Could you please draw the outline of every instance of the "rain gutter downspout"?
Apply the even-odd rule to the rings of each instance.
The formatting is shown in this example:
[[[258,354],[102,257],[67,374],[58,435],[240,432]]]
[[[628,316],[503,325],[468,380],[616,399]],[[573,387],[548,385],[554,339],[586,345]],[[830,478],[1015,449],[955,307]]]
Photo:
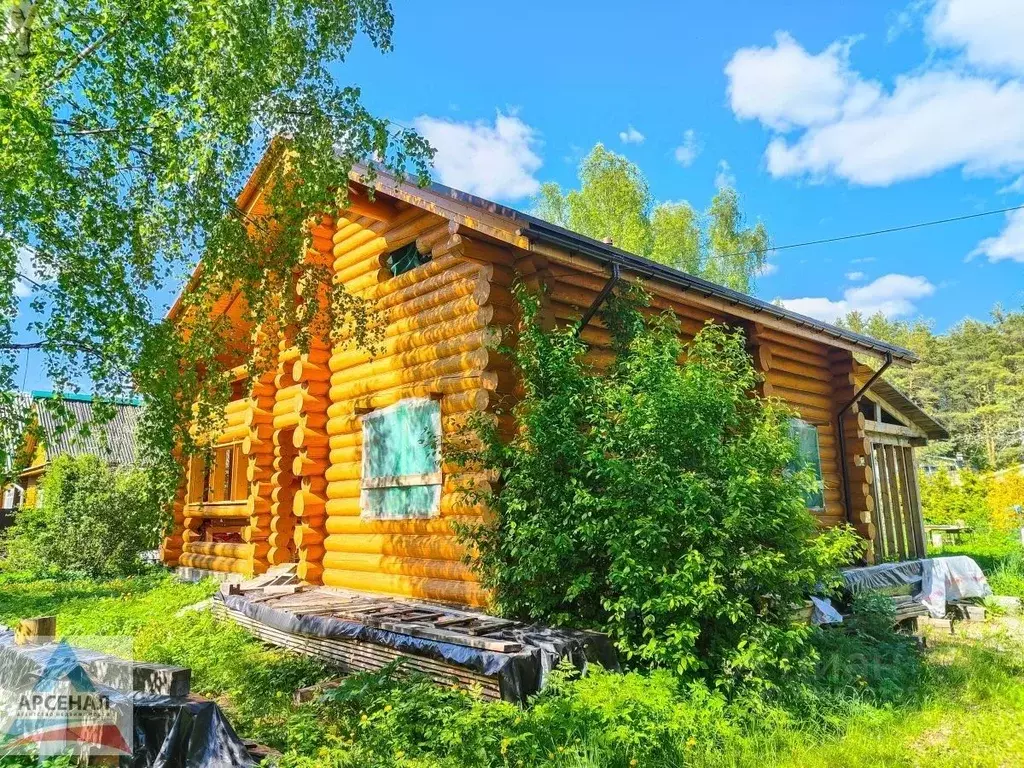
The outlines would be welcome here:
[[[611,275],[606,283],[590,306],[580,319],[575,330],[575,336],[578,338],[584,329],[610,295],[612,291],[620,280],[620,266],[614,262],[611,265]]]
[[[864,395],[881,375],[889,368],[893,361],[893,356],[891,352],[886,352],[884,363],[855,394],[853,398],[840,409],[837,415],[837,420],[840,463],[843,486],[845,510],[847,521],[853,525],[852,514],[852,505],[845,439],[844,418],[846,411]]]

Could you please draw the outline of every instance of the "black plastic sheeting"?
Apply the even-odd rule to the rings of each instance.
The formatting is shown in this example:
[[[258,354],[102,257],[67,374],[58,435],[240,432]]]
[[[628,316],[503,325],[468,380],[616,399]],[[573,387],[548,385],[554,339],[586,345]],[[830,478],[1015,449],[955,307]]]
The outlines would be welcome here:
[[[359,640],[393,649],[403,655],[427,658],[466,668],[485,676],[498,678],[502,699],[524,703],[528,697],[542,689],[551,670],[566,658],[581,672],[585,673],[588,663],[597,663],[608,669],[619,670],[619,665],[612,645],[606,637],[599,634],[532,626],[504,630],[490,634],[486,638],[520,643],[524,649],[515,653],[500,653],[373,628],[360,623],[336,618],[310,615],[300,616],[251,601],[243,595],[228,595],[221,593],[215,599],[222,599],[227,607],[263,624],[291,634],[333,639]]]
[[[133,724],[135,739],[131,768],[248,768],[256,765],[244,744],[239,738],[215,701],[135,693],[131,697],[135,705]]]
[[[848,569],[842,572],[843,578],[847,589],[852,593],[856,593],[864,591],[888,589],[909,586],[916,592],[920,589],[923,577],[923,565],[921,559],[902,562],[887,563],[871,566]]]
[[[176,697],[130,690],[132,686],[131,664],[99,652],[58,643],[15,645],[13,631],[0,627],[0,709],[13,708],[14,701],[8,699],[34,690],[51,690],[49,682],[67,680],[72,690],[88,690],[106,698],[117,712],[131,711],[132,755],[119,758],[118,765],[127,768],[246,768],[257,765],[215,702],[195,697]],[[98,665],[116,668],[115,672],[97,674]]]

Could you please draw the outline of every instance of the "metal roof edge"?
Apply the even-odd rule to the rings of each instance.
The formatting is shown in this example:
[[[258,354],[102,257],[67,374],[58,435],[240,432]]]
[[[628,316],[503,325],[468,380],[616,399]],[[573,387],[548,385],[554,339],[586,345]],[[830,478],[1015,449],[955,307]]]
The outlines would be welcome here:
[[[912,351],[825,323],[762,300],[636,255],[544,221],[520,214],[521,218],[529,220],[519,233],[529,240],[541,242],[612,263],[653,279],[661,280],[680,288],[693,291],[706,297],[712,297],[784,320],[836,339],[840,339],[877,354],[891,353],[893,357],[908,363],[918,362],[919,357]]]

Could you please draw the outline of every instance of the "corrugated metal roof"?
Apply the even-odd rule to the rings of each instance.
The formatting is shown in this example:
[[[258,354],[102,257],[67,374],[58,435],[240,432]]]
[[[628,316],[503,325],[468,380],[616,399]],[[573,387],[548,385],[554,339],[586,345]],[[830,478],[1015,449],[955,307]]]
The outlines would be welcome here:
[[[113,418],[109,422],[95,419],[93,400],[82,396],[66,397],[58,401],[57,397],[33,393],[31,399],[46,448],[48,462],[62,455],[78,456],[88,454],[97,455],[114,465],[133,465],[137,456],[136,434],[141,406],[133,402],[116,403],[111,406],[114,410]]]

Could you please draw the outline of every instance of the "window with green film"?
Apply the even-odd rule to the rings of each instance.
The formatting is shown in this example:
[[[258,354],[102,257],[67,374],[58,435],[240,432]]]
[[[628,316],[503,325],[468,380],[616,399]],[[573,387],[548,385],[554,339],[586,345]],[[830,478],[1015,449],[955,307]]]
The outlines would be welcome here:
[[[439,514],[442,481],[440,448],[441,422],[439,401],[427,398],[411,398],[362,416],[363,446],[362,481],[360,509],[363,517],[382,519],[422,518]]]
[[[816,489],[804,496],[808,508],[819,510],[824,508],[823,490],[824,489],[817,428],[813,425],[798,419],[790,419],[790,433],[797,442],[798,450],[797,457],[789,468],[795,472],[810,467],[814,473],[816,484]]]
[[[426,255],[419,252],[415,242],[413,242],[389,254],[388,259],[388,265],[394,277],[402,274],[426,263],[432,259],[429,251]]]

